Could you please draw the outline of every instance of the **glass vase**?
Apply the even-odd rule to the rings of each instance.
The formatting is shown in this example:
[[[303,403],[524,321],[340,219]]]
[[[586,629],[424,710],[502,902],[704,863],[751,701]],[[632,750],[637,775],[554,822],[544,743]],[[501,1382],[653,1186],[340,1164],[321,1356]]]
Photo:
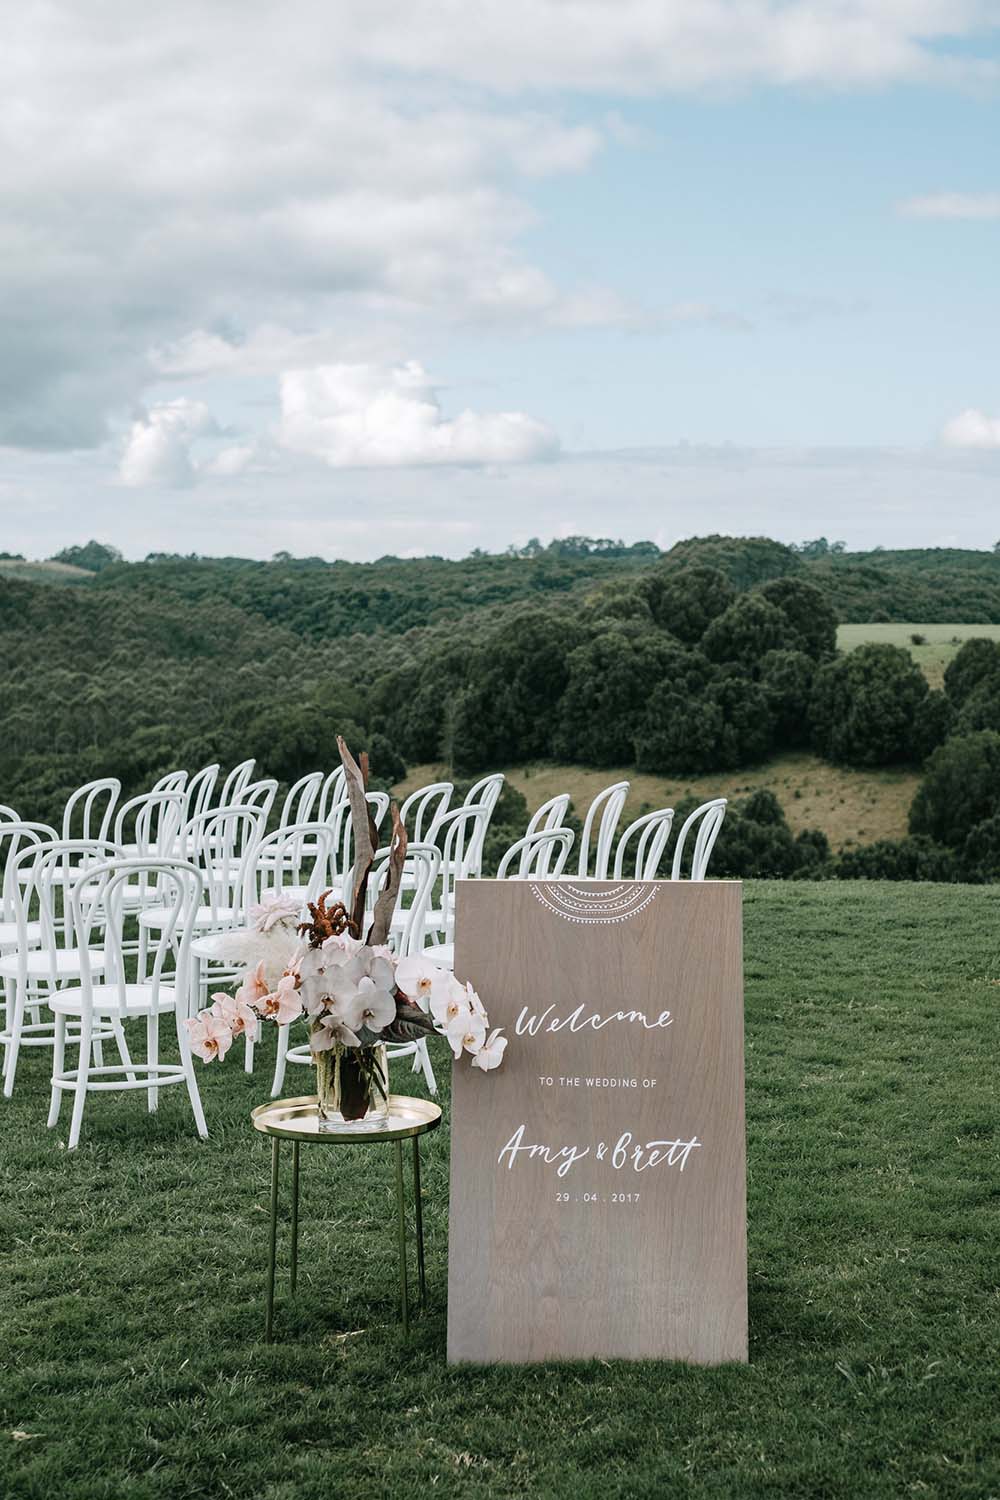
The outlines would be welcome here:
[[[384,1043],[367,1047],[347,1047],[336,1045],[332,1048],[313,1054],[316,1072],[317,1103],[320,1132],[376,1130],[384,1126],[388,1116],[388,1060]]]

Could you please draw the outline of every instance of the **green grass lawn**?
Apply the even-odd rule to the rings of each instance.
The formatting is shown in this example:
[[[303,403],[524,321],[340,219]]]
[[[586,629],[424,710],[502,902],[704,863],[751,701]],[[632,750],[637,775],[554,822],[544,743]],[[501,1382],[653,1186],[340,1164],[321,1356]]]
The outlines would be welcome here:
[[[397,1326],[390,1153],[355,1148],[305,1155],[299,1303],[279,1307],[281,1343],[262,1344],[269,1148],[248,1126],[249,1109],[267,1095],[270,1048],[248,1079],[237,1056],[200,1071],[212,1139],[198,1143],[180,1092],[166,1093],[158,1117],[148,1118],[138,1096],[90,1098],[81,1149],[71,1156],[45,1127],[45,1057],[28,1056],[14,1100],[1,1105],[0,1495],[38,1500],[222,1500],[408,1500],[417,1495],[643,1500],[667,1497],[1000,1496],[997,1054],[1000,983],[1000,888],[760,883],[745,892],[751,1363],[708,1370],[657,1363],[458,1369],[445,1366],[448,1130],[430,1137],[425,1154],[431,1309],[406,1346]],[[410,1086],[404,1063],[393,1084]]]
[[[944,671],[965,640],[975,637],[983,637],[996,640],[1000,639],[1000,625],[991,624],[853,623],[839,625],[837,635],[839,649],[847,651],[866,643],[886,643],[906,648],[924,672],[932,687],[940,688],[943,682]],[[915,644],[911,638],[915,635],[923,637],[922,642]]]

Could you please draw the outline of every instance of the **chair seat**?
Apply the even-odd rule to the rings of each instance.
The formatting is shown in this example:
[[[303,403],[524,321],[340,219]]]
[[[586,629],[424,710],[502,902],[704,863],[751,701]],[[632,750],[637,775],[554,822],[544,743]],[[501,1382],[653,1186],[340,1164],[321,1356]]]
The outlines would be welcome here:
[[[0,922],[0,949],[9,949],[16,946],[19,940],[18,925],[16,921]],[[37,942],[41,936],[41,922],[29,922],[26,926],[26,935],[29,943]]]
[[[422,950],[420,956],[439,966],[451,969],[454,965],[454,943],[427,946]]]
[[[51,955],[43,949],[24,955],[25,970],[29,979],[49,979],[53,971]],[[78,949],[57,950],[55,957],[55,972],[58,977],[79,977],[81,963]],[[9,954],[0,959],[0,976],[16,978],[19,972],[19,958],[17,954]],[[91,949],[89,953],[90,968],[98,971],[104,968],[104,951]]]
[[[202,907],[195,915],[193,928],[200,931],[229,928],[238,925],[242,920],[242,913],[239,909],[230,907],[217,907],[213,915],[211,907]],[[138,914],[139,925],[148,929],[160,929],[172,915],[172,909],[159,907],[149,907]],[[182,930],[179,922],[177,931]]]
[[[92,987],[93,1009],[96,1013],[126,1018],[148,1016],[156,1010],[160,1012],[172,1012],[177,1004],[173,988],[160,986],[158,1006],[154,1006],[154,988],[147,984],[127,984],[125,988],[125,1003],[123,1007],[121,989],[116,985],[98,985]],[[56,992],[45,1000],[49,1009],[58,1014],[78,1016],[82,1013],[82,990],[77,987],[70,987]]]

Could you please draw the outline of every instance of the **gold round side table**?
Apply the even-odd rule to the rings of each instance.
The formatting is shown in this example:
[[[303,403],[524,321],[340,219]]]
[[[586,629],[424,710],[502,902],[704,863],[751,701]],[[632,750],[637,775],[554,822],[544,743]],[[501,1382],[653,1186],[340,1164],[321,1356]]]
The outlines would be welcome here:
[[[279,1153],[282,1140],[292,1141],[292,1170],[290,1295],[295,1296],[298,1252],[299,1161],[300,1145],[374,1145],[392,1143],[394,1148],[401,1314],[404,1336],[409,1333],[409,1303],[406,1260],[407,1234],[403,1168],[403,1141],[411,1140],[419,1300],[422,1309],[426,1301],[419,1145],[420,1136],[439,1127],[442,1112],[440,1106],[426,1099],[390,1094],[388,1116],[382,1126],[321,1132],[316,1095],[271,1101],[253,1109],[251,1116],[254,1128],[272,1138],[269,1257],[265,1333],[267,1343],[273,1336],[275,1273],[276,1269],[279,1171]]]

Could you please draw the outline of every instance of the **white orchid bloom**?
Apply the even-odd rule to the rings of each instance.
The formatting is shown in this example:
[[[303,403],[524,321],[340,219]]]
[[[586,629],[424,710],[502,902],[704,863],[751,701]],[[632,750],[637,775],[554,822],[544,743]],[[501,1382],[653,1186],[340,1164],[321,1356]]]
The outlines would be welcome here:
[[[379,1033],[393,1022],[396,1016],[396,1002],[392,993],[380,987],[368,976],[362,976],[352,996],[342,999],[338,997],[337,1011],[350,1029],[356,1031],[365,1026],[369,1031]]]
[[[342,1018],[331,1011],[324,1015],[320,1021],[312,1027],[310,1034],[310,1049],[313,1054],[332,1049],[336,1044],[349,1047],[360,1046],[360,1039],[345,1023]]]
[[[464,1050],[474,1054],[479,1052],[486,1040],[486,1022],[466,1007],[456,1014],[448,1023],[445,1033],[453,1051],[453,1055],[457,1060]]]
[[[365,943],[345,932],[339,935],[333,935],[327,938],[316,952],[322,954],[322,962],[327,967],[343,966],[365,949]]]
[[[448,971],[420,956],[412,956],[401,959],[396,967],[396,983],[401,992],[412,1002],[426,1012],[432,1008],[432,997],[436,996],[446,998],[451,977]]]
[[[445,1029],[456,1016],[473,1012],[467,989],[450,971],[440,970],[443,977],[436,987],[432,989],[430,1004],[431,1015],[439,1028]]]
[[[491,1032],[472,1060],[472,1066],[487,1072],[500,1066],[508,1040],[502,1033],[500,1027]]]

